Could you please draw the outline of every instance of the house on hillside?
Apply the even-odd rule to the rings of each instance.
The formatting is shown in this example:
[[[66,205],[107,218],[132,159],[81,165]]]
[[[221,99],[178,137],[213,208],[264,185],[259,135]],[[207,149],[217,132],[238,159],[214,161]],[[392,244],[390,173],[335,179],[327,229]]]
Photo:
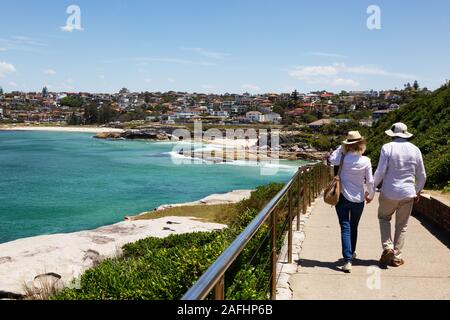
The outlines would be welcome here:
[[[393,111],[392,109],[389,109],[385,110],[378,110],[373,112],[372,115],[372,119],[375,121],[377,121],[389,113]]]
[[[272,112],[270,113],[261,115],[260,120],[260,122],[268,122],[274,124],[280,124],[282,120],[282,119],[281,115],[277,113]]]
[[[302,108],[297,108],[287,112],[288,115],[294,117],[300,117],[305,114],[305,110]]]
[[[308,125],[309,128],[314,129],[320,128],[326,125],[331,124],[331,119],[322,119],[315,121],[309,124]]]
[[[247,121],[252,122],[260,122],[261,117],[262,113],[258,111],[250,111],[246,113],[246,117]]]

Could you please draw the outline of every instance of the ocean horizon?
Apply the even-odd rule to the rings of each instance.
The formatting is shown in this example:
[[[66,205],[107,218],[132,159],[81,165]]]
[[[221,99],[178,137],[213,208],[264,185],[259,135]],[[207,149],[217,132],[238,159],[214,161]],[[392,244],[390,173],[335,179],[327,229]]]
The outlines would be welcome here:
[[[272,182],[287,182],[299,167],[308,162],[280,160],[278,173],[270,176],[262,175],[259,165],[251,162],[239,161],[228,163],[203,163],[178,165],[172,162],[174,144],[169,142],[129,141],[114,141],[93,139],[93,133],[14,131],[0,131],[0,244],[22,238],[48,234],[64,233],[92,229],[122,221],[125,216],[152,210],[161,205],[194,201],[215,193],[223,193],[240,189],[250,189]]]

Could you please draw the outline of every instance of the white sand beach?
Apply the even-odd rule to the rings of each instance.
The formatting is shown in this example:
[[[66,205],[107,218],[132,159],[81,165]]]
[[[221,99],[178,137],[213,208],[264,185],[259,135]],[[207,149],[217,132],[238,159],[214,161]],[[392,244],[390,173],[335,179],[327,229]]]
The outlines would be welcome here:
[[[70,132],[93,133],[117,132],[119,133],[124,132],[124,130],[115,128],[99,127],[94,127],[72,126],[74,127],[66,126],[68,127],[60,126],[51,127],[39,126],[17,126],[10,125],[6,126],[0,126],[0,131],[35,131],[58,132]]]
[[[66,286],[76,279],[85,271],[104,259],[120,255],[122,246],[148,237],[165,237],[169,235],[223,229],[226,225],[201,221],[195,218],[183,217],[164,217],[159,219],[147,220],[137,220],[131,219],[111,225],[102,227],[92,230],[63,234],[45,235],[21,239],[0,244],[0,293],[12,293],[20,295],[24,294],[24,283],[29,287],[40,287],[40,281],[35,278],[43,274],[53,273],[61,277],[57,285]],[[237,190],[224,194],[215,194],[200,200],[189,203],[160,206],[157,210],[175,206],[192,205],[205,205],[229,203],[234,203],[250,196],[251,190]]]

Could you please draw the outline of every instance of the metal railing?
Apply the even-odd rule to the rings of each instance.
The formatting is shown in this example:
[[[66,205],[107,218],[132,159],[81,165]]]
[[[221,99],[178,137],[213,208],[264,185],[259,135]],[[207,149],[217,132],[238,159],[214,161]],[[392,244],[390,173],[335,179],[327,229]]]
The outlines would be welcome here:
[[[258,214],[245,229],[217,259],[187,292],[182,298],[182,300],[204,300],[212,291],[214,300],[225,300],[225,274],[247,245],[266,222],[270,222],[269,232],[270,234],[270,258],[271,267],[270,278],[270,299],[276,300],[277,271],[278,252],[277,245],[278,238],[284,235],[286,227],[288,230],[288,263],[292,263],[293,231],[293,223],[296,216],[296,229],[300,231],[300,218],[301,214],[305,214],[308,208],[316,197],[319,196],[323,189],[330,180],[332,175],[330,168],[321,163],[313,165],[301,167],[289,182],[267,204]],[[276,212],[287,197],[286,214],[284,218],[284,226],[280,232],[277,228],[279,217]]]

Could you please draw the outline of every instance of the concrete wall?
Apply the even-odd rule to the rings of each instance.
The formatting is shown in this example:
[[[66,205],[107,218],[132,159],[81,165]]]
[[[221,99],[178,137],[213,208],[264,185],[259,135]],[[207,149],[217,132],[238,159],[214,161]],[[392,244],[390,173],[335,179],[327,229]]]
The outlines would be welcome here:
[[[428,195],[422,195],[420,201],[414,205],[413,214],[422,217],[427,220],[431,222],[439,228],[444,231],[450,236],[450,207],[442,202]]]

